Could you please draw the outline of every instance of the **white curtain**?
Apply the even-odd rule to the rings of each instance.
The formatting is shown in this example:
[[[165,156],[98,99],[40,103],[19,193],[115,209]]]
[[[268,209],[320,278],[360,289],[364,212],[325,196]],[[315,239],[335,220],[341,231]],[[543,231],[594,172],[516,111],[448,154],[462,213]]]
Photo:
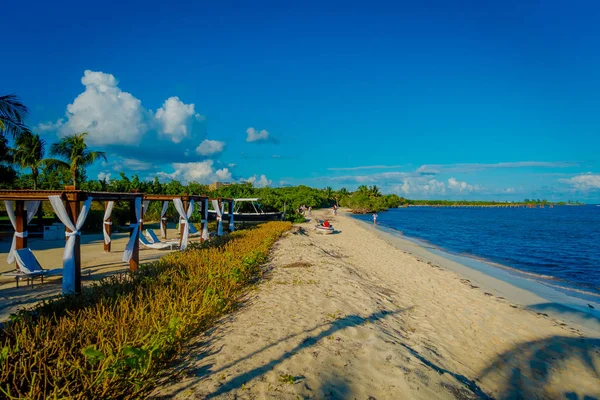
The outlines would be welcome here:
[[[63,294],[71,293],[75,291],[75,263],[74,252],[76,236],[80,236],[80,230],[84,223],[91,206],[92,196],[85,201],[77,219],[74,225],[70,218],[60,197],[61,196],[49,196],[49,200],[56,214],[61,221],[71,232],[65,231],[65,236],[68,238],[66,244],[63,256],[63,273],[62,288]]]
[[[148,200],[144,200],[143,203],[142,213],[142,217],[144,216],[148,209],[148,208],[150,201]]]
[[[163,225],[163,221],[165,221],[168,219],[165,217],[167,210],[169,202],[167,201],[163,201],[163,203],[161,213],[161,223],[160,225],[161,235],[163,238],[166,237],[166,230],[164,226]],[[166,221],[165,223],[166,226]]]
[[[12,225],[15,230],[10,250],[7,259],[7,263],[11,264],[11,263],[15,262],[16,242],[16,238],[19,237],[23,238],[27,237],[27,226],[33,218],[37,212],[41,201],[25,201],[24,205],[26,209],[27,214],[25,217],[24,226],[24,232],[16,232],[16,216],[13,209],[12,202],[5,200],[5,206],[10,220]]]
[[[222,224],[223,208],[224,204],[221,204],[221,207],[219,207],[218,200],[212,200],[212,204],[217,214],[218,227],[217,228],[217,235],[222,237],[223,233]]]
[[[135,202],[135,212],[136,220],[130,222],[130,226],[133,230],[125,249],[123,254],[122,261],[127,262],[131,260],[133,256],[133,252],[136,242],[138,239],[139,226],[140,228],[139,221],[141,220],[142,204],[142,197],[136,197]]]
[[[232,233],[234,230],[234,201],[231,201],[230,204],[229,214],[230,220],[229,225],[229,229]]]
[[[187,215],[184,209],[183,203],[180,198],[174,198],[173,201],[175,207],[179,214],[181,222],[187,226],[183,230],[181,241],[180,249],[184,251],[187,247],[189,231]]]
[[[110,201],[108,202],[107,202],[105,211],[103,219],[103,228],[104,242],[105,244],[109,244],[111,242],[111,238],[107,230],[107,225],[112,225],[112,221],[107,221],[108,218],[110,218],[114,205],[114,201]]]
[[[201,234],[202,239],[207,240],[209,239],[208,222],[208,199],[204,199],[204,213],[202,221],[202,236]]]

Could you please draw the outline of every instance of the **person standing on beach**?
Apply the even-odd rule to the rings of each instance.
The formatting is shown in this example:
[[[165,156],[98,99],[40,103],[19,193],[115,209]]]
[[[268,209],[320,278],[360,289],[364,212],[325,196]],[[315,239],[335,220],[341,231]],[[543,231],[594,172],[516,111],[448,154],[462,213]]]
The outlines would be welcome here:
[[[309,206],[308,209],[308,215],[311,216],[312,214],[312,206]]]
[[[377,226],[377,213],[373,213],[373,218],[374,226]]]
[[[336,215],[337,215],[337,207],[335,203],[333,206],[333,214]]]

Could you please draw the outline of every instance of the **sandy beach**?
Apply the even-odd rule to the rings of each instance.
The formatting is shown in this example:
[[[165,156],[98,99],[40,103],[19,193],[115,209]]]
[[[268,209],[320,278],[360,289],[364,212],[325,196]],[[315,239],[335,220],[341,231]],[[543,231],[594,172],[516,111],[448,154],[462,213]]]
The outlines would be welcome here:
[[[338,234],[318,235],[310,222],[298,226],[278,242],[266,267],[265,277],[245,299],[239,310],[223,318],[214,328],[187,344],[157,390],[153,394],[153,398],[266,398],[393,399],[558,398],[579,399],[600,397],[600,331],[597,317],[587,313],[587,325],[566,318],[568,312],[555,313],[551,303],[527,291],[476,273],[462,274],[442,260],[429,260],[418,250],[344,215],[331,218]],[[331,216],[330,211],[314,212],[315,216]],[[548,306],[536,309],[530,305]]]

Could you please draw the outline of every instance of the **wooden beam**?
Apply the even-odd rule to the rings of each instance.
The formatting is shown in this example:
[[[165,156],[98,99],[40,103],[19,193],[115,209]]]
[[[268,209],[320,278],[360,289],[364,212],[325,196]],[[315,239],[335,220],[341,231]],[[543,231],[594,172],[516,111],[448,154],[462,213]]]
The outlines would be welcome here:
[[[65,194],[66,198],[65,203],[65,207],[68,215],[74,225],[75,225],[80,212],[80,192],[70,192]],[[75,278],[74,276],[75,293],[81,293],[81,262],[80,235],[76,235],[75,238],[74,254],[75,266]],[[66,231],[71,232],[71,230],[66,226]]]
[[[112,217],[110,214],[107,219],[103,221],[104,227],[105,227],[109,237],[111,237],[112,229]],[[111,250],[111,246],[112,242],[106,243],[103,239],[104,247],[104,252],[110,252]],[[108,206],[108,202],[104,202],[105,211]]]

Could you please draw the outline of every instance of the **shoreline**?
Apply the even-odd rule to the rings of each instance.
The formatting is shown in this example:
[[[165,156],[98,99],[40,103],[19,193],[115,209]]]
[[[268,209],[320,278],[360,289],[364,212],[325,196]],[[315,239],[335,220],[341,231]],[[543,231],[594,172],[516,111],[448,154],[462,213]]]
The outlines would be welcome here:
[[[508,267],[501,266],[483,259],[479,259],[474,256],[466,256],[454,254],[413,237],[409,237],[394,229],[379,224],[376,228],[370,223],[354,217],[350,213],[343,211],[349,218],[376,234],[384,241],[402,251],[407,252],[420,259],[430,263],[434,263],[454,272],[467,279],[478,284],[481,289],[520,305],[527,309],[547,313],[564,320],[581,326],[597,334],[600,330],[600,297],[585,293],[580,293],[558,286],[552,286],[534,277],[527,277],[524,272]],[[540,304],[549,302],[555,305],[552,310],[544,309]]]

